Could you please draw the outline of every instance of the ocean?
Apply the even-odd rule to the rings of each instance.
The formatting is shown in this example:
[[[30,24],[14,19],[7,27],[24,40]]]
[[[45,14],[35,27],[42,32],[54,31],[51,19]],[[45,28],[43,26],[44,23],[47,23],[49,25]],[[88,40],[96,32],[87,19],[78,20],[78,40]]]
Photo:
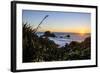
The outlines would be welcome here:
[[[89,33],[82,35],[78,33],[72,33],[58,32],[52,32],[57,36],[55,37],[49,37],[49,39],[53,41],[58,45],[60,46],[58,47],[62,47],[65,46],[66,42],[68,44],[73,41],[81,42],[85,40],[85,38],[89,37],[90,36],[92,35]],[[39,36],[41,36],[45,33],[43,32],[37,32],[38,37]]]

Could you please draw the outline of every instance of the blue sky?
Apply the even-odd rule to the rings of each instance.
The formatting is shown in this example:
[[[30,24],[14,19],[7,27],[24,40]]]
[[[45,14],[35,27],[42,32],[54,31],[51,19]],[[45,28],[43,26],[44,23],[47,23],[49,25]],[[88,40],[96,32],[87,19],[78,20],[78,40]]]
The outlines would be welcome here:
[[[49,15],[44,21],[41,25],[41,29],[40,27],[38,31],[43,31],[43,32],[48,30],[52,32],[81,32],[79,33],[84,32],[85,34],[85,32],[89,33],[91,31],[90,26],[91,28],[91,14],[89,13],[84,13],[70,12],[61,12],[47,11],[41,11],[27,10],[23,10],[22,17],[22,19],[23,23],[27,23],[26,22],[30,24],[33,28],[36,28],[42,19],[47,15]]]

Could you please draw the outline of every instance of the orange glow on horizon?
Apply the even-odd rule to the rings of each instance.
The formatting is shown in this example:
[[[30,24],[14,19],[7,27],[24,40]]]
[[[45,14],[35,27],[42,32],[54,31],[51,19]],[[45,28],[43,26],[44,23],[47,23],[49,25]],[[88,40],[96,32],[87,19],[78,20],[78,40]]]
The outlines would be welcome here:
[[[87,33],[85,30],[80,30],[79,34],[83,36],[84,35]]]
[[[78,34],[83,35],[87,33],[91,33],[91,32],[90,28],[86,27],[88,28],[84,27],[80,27],[76,28],[69,28],[57,29],[51,28],[47,28],[43,30],[43,29],[38,31],[43,32],[48,31],[55,32],[65,32],[76,33],[80,33]]]

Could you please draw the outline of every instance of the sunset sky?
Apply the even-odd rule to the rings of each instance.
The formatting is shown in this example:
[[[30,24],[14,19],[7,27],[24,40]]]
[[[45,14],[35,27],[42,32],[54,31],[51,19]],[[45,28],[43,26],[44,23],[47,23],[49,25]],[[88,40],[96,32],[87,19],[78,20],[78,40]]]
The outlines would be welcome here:
[[[23,23],[27,23],[26,22],[30,24],[33,28],[36,28],[42,19],[47,15],[49,15],[44,21],[41,25],[41,26],[38,31],[43,32],[48,30],[52,32],[66,32],[81,33],[90,33],[91,31],[91,17],[90,13],[83,13],[69,12],[61,12],[47,11],[41,11],[27,10],[23,10],[22,17],[22,19]]]

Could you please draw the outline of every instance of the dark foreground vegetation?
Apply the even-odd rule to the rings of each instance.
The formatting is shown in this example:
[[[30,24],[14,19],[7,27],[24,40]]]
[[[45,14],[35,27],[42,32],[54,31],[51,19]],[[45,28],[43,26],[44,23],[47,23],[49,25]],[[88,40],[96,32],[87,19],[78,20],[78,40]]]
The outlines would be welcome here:
[[[38,37],[36,33],[35,29],[32,29],[31,26],[27,25],[28,24],[23,24],[23,61],[24,63],[29,62],[40,62],[44,61],[42,62],[47,61],[58,61],[73,60],[81,60],[90,59],[91,55],[90,52],[91,54],[91,39],[90,37],[86,38],[83,42],[79,43],[80,42],[73,41],[69,44],[66,43],[66,45],[64,47],[58,48],[58,45],[54,43],[55,42],[50,40],[49,41],[48,36],[56,37],[55,36],[54,34],[50,34],[50,32],[49,31],[45,32],[44,36],[46,37],[42,38],[44,37]]]

